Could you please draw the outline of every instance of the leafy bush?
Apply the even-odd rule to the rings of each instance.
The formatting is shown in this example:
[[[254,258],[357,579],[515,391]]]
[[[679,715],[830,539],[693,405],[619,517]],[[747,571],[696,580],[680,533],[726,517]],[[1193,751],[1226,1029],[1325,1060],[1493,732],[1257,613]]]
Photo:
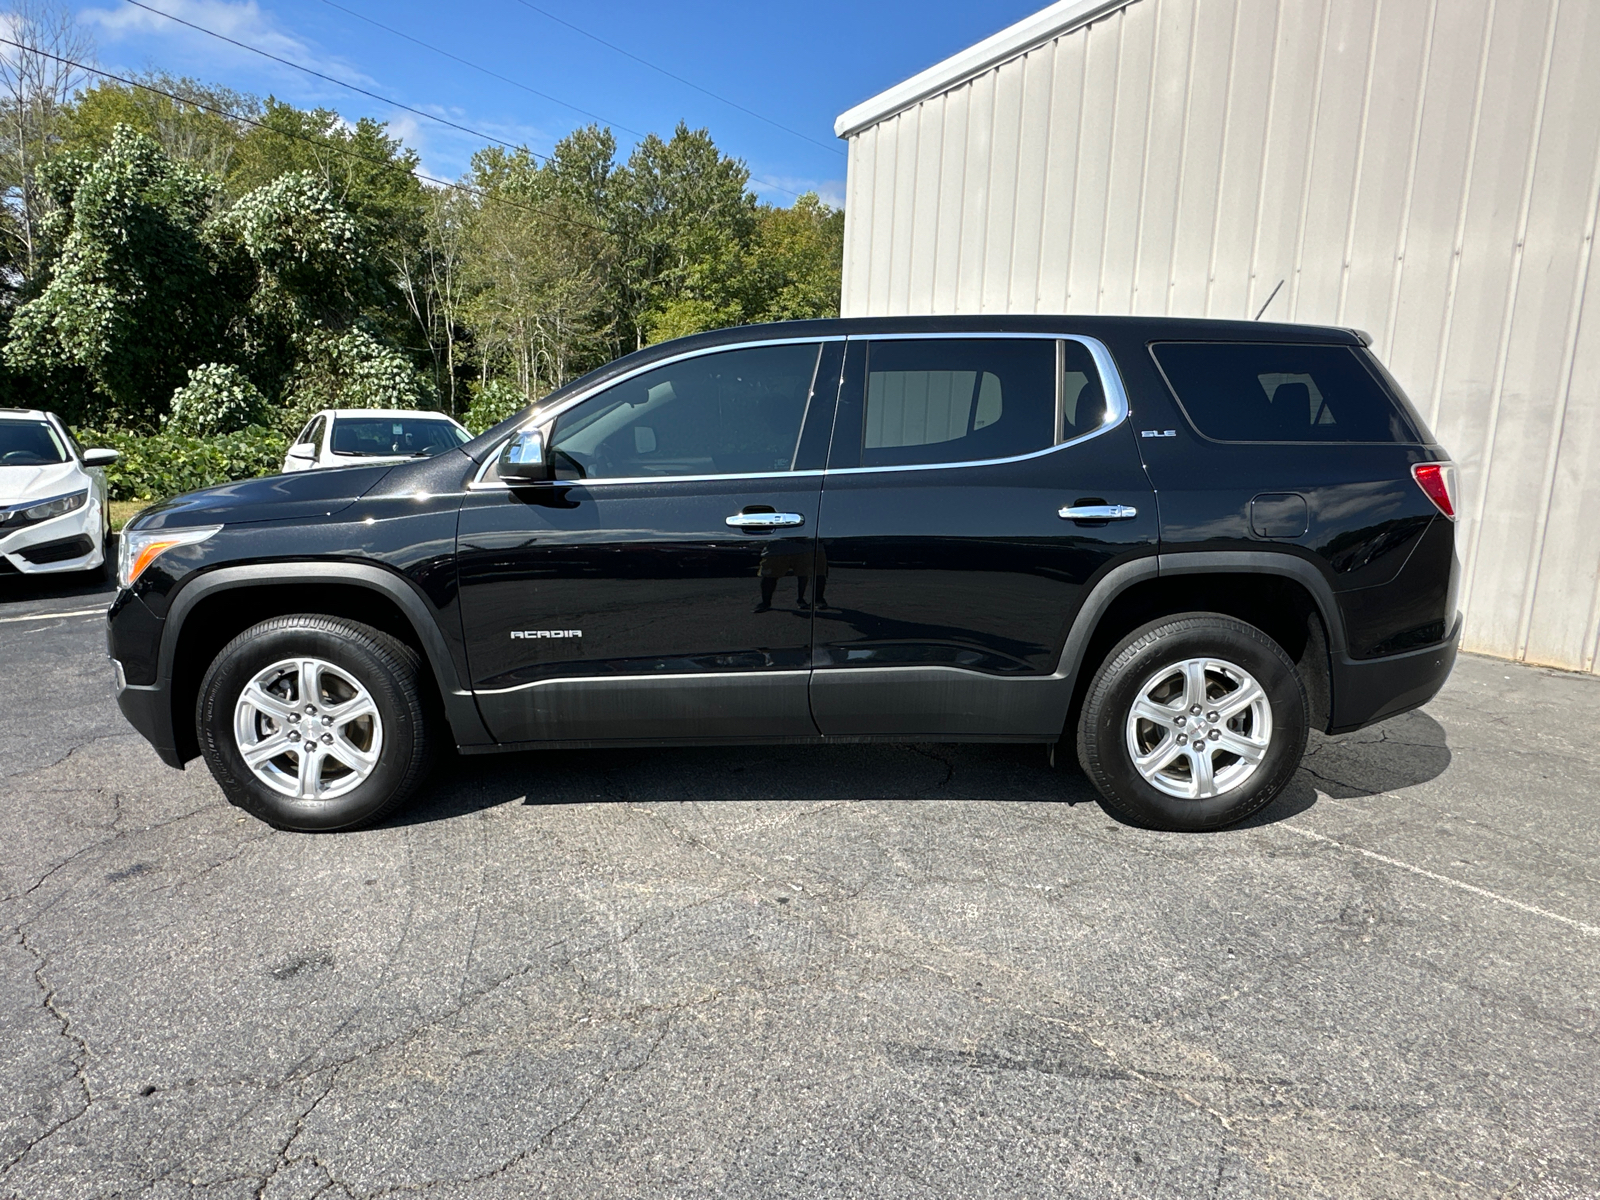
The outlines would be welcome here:
[[[495,378],[484,384],[473,384],[471,404],[462,422],[475,436],[527,407],[530,401],[522,389],[510,380]]]
[[[278,431],[255,424],[238,432],[207,438],[192,437],[169,431],[153,436],[86,430],[74,431],[83,446],[117,449],[120,459],[105,469],[110,500],[155,501],[198,489],[278,473],[288,446],[288,438]]]
[[[333,408],[432,409],[432,391],[405,357],[358,328],[338,335],[317,329],[304,338],[301,361],[290,384],[290,391],[280,417],[282,431],[292,436],[319,410]]]
[[[188,383],[176,390],[171,400],[166,428],[167,432],[190,437],[208,437],[239,432],[251,425],[264,423],[267,404],[259,390],[236,368],[223,364],[209,363],[190,370]]]

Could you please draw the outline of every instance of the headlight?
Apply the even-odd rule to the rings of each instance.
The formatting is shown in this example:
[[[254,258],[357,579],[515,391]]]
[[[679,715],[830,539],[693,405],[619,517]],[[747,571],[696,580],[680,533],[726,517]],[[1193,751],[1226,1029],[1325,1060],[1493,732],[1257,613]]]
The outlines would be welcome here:
[[[49,499],[20,510],[20,517],[24,523],[33,523],[61,516],[83,507],[88,501],[88,488],[78,492]]]
[[[119,540],[118,583],[123,589],[129,588],[160,555],[174,547],[201,543],[218,533],[223,526],[211,526],[176,530],[123,531]]]

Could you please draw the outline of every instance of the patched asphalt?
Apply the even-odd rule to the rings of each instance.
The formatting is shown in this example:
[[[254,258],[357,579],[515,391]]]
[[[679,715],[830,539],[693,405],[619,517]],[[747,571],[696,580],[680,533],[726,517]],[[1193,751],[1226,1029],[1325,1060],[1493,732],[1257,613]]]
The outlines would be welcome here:
[[[1078,773],[1050,769],[1039,747],[909,746],[540,753],[446,761],[423,803],[378,829],[327,837],[274,832],[227,805],[201,765],[168,770],[117,714],[100,619],[73,615],[106,595],[10,583],[1,598],[0,635],[0,1196],[35,1197],[902,1197],[1594,1197],[1600,1181],[1600,680],[1464,656],[1443,695],[1425,709],[1344,739],[1320,739],[1289,793],[1246,827],[1196,837],[1149,832],[1108,817]]]

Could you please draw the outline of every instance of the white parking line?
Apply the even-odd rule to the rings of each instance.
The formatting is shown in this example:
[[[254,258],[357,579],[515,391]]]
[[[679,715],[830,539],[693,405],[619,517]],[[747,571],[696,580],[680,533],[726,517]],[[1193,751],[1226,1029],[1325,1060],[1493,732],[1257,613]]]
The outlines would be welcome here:
[[[1449,877],[1415,865],[1296,826],[1280,823],[1278,827],[1303,837],[1356,853],[1383,863],[1516,909],[1553,920],[1573,927],[1588,936],[1600,936],[1599,927],[1495,893],[1486,889]]]
[[[104,608],[87,609],[62,612],[43,612],[7,617],[0,617],[0,623],[7,623],[32,620],[39,620],[78,617],[94,615],[104,616],[108,610]]]

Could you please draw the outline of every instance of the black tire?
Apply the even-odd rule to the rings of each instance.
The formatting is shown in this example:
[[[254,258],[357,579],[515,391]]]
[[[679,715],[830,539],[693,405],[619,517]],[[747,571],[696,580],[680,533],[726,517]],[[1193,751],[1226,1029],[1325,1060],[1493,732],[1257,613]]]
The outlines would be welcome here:
[[[425,782],[432,757],[430,732],[419,675],[422,663],[411,648],[376,629],[348,620],[312,614],[299,614],[268,619],[239,634],[216,656],[202,681],[196,707],[196,732],[207,765],[230,802],[275,827],[309,832],[346,829],[380,820],[403,806]],[[381,721],[382,740],[377,762],[366,779],[353,789],[332,799],[311,799],[288,796],[267,785],[245,763],[234,731],[235,707],[244,688],[258,674],[278,662],[298,657],[322,659],[359,682],[371,697]]]
[[[1164,618],[1133,631],[1103,660],[1089,687],[1077,726],[1078,754],[1084,772],[1111,808],[1139,824],[1174,831],[1200,831],[1236,823],[1270,803],[1289,784],[1304,754],[1309,724],[1308,696],[1293,662],[1279,645],[1259,629],[1235,619],[1210,613],[1187,613]],[[1253,773],[1209,798],[1180,798],[1152,785],[1135,766],[1129,743],[1129,717],[1143,684],[1173,664],[1211,657],[1244,669],[1257,681],[1270,707],[1271,737]],[[1175,773],[1187,772],[1191,780],[1205,768],[1200,760],[1178,758]],[[1206,760],[1230,765],[1243,763],[1239,757],[1220,750]],[[1227,685],[1227,679],[1216,675],[1207,676],[1219,690]]]

